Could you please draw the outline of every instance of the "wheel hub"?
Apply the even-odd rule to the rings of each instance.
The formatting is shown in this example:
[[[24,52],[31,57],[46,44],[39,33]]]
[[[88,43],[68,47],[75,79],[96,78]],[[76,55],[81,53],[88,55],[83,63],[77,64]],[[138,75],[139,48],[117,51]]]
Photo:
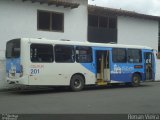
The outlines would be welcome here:
[[[81,83],[80,80],[76,79],[74,83],[74,85],[75,87],[79,87]]]

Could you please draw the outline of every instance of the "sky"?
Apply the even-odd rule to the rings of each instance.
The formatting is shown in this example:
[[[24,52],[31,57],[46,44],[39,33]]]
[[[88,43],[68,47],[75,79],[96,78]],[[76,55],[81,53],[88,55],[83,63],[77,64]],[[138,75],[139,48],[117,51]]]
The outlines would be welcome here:
[[[132,11],[144,14],[152,15],[156,16],[160,16],[160,0],[89,0],[89,4],[100,6],[106,7],[119,9]]]

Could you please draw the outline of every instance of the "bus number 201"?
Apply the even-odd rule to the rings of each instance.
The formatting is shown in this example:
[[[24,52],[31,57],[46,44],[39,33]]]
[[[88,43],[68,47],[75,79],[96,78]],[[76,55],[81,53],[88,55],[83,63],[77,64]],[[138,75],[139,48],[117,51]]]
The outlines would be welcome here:
[[[39,74],[39,69],[31,69],[31,73],[32,75],[35,74]]]

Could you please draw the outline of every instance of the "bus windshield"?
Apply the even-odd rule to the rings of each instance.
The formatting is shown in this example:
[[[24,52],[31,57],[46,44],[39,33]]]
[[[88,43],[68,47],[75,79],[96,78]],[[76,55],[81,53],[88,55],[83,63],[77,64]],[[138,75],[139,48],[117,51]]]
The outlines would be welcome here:
[[[19,58],[20,56],[20,39],[13,39],[15,40],[11,40],[7,42],[6,49],[6,58]]]

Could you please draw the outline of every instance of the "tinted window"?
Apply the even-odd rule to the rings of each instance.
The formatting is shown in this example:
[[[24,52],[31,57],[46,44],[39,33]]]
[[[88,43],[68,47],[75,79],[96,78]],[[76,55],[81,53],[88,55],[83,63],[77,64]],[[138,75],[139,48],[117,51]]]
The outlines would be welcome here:
[[[50,13],[48,12],[43,11],[39,11],[38,14],[39,15],[38,18],[38,28],[44,30],[50,30]]]
[[[53,46],[48,44],[31,44],[30,49],[30,53],[31,61],[34,62],[53,62]]]
[[[6,58],[16,58],[20,57],[20,39],[15,39],[13,40],[12,40],[8,42],[7,41],[6,50]]]
[[[92,48],[91,47],[87,47],[77,46],[76,49],[76,61],[82,63],[87,63],[92,62]]]
[[[56,31],[58,31],[63,32],[64,30],[64,14],[62,13],[53,12],[45,11],[38,11],[38,18],[37,16],[38,20],[37,18],[38,24],[37,22],[38,26],[38,29],[41,30]]]
[[[117,18],[115,17],[111,17],[106,15],[106,16],[93,15],[89,14],[88,19],[88,25],[89,27],[102,28],[113,29],[117,29]]]
[[[55,48],[55,60],[56,62],[60,62],[65,63],[63,62],[70,63],[71,63],[75,61],[74,58],[75,60],[74,53],[74,47],[72,46],[68,46],[70,45],[66,46],[68,45],[56,45]]]
[[[142,62],[142,54],[141,50],[135,49],[128,49],[127,54],[128,62],[131,63],[138,63]]]
[[[64,17],[63,19],[63,14],[57,13],[52,13],[52,30],[59,31],[63,31],[63,21]]]
[[[112,51],[112,58],[113,62],[118,63],[125,63],[126,61],[126,49],[122,48],[113,48]]]
[[[107,28],[108,26],[108,18],[106,17],[101,16],[100,18],[99,16],[99,27],[102,28]]]
[[[109,18],[109,28],[114,29],[116,29],[117,25],[117,19],[115,18]]]
[[[88,22],[89,26],[96,27],[98,27],[98,16],[94,15],[89,15],[88,20]]]
[[[128,62],[131,63],[138,63],[142,62],[142,56],[141,58],[142,55],[141,50],[135,49],[129,49],[127,50],[127,54]]]

